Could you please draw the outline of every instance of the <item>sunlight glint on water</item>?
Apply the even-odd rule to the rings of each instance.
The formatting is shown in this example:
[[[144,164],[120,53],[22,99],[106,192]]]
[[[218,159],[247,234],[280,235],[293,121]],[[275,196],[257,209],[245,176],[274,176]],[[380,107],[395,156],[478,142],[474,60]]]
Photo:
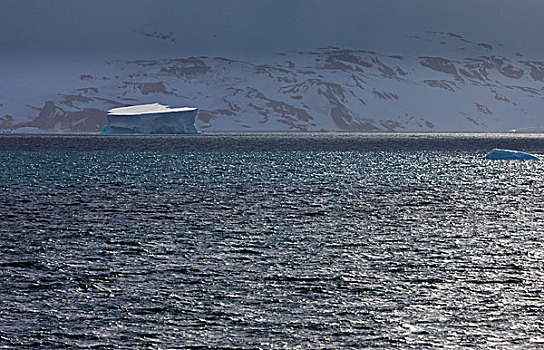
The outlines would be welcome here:
[[[0,152],[0,267],[0,347],[39,346],[45,348],[88,346],[119,348],[205,346],[231,348],[366,347],[499,346],[525,348],[541,346],[543,327],[544,247],[542,162],[496,162],[484,160],[481,154],[457,152],[316,152],[146,153],[108,152]]]

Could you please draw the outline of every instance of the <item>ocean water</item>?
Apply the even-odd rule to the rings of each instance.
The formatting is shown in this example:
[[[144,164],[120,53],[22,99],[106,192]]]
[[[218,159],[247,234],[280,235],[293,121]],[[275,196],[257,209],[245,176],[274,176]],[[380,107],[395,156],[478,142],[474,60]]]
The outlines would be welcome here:
[[[497,146],[544,154],[544,138],[537,135],[473,135],[219,134],[196,137],[0,136],[0,348],[95,348],[99,349],[172,348],[214,349],[375,348],[544,348],[544,186],[542,161],[485,161],[485,151]]]

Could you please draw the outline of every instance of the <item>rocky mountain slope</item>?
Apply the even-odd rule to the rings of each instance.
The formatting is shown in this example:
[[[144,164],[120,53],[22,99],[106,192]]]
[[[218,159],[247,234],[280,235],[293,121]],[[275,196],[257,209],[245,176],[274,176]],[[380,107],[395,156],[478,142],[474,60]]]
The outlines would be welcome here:
[[[98,132],[103,128],[107,109],[126,105],[157,102],[174,106],[198,106],[197,128],[204,131],[496,131],[537,128],[544,124],[544,62],[527,59],[520,53],[509,56],[489,44],[472,42],[454,33],[429,33],[427,38],[415,37],[411,39],[424,44],[421,56],[392,55],[363,50],[331,47],[317,49],[309,52],[288,52],[271,57],[252,60],[237,60],[221,57],[200,57],[157,59],[128,59],[108,61],[87,70],[66,72],[62,83],[47,91],[34,92],[30,83],[26,97],[10,95],[9,83],[0,87],[0,129],[18,131],[73,132]]]

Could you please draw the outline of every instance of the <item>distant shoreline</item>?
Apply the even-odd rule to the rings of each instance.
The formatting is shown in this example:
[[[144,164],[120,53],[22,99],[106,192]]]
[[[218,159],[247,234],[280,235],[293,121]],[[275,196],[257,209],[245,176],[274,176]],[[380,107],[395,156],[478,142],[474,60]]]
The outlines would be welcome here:
[[[273,152],[277,151],[330,152],[404,151],[408,152],[425,151],[438,151],[480,153],[485,153],[494,148],[504,148],[536,153],[544,153],[544,134],[490,133],[358,133],[336,132],[289,133],[259,132],[224,132],[220,133],[204,133],[200,135],[111,135],[87,134],[0,134],[0,152],[36,151],[41,152],[61,152],[70,151],[83,152],[106,151],[143,152],[172,152],[176,153],[197,152]]]

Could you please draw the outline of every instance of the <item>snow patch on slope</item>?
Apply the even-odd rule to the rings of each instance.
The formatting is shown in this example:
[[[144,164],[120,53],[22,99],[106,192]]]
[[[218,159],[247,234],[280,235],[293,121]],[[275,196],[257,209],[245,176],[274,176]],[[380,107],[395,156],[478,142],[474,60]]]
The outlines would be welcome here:
[[[526,60],[521,53],[513,56],[502,55],[495,45],[473,42],[454,33],[428,33],[426,37],[412,38],[416,43],[421,42],[421,55],[381,54],[373,51],[330,47],[304,52],[289,52],[249,62],[221,57],[201,57],[154,59],[121,59],[88,66],[84,70],[80,65],[66,68],[57,84],[45,88],[45,83],[20,82],[1,84],[0,129],[38,128],[43,131],[68,132],[98,132],[106,123],[106,111],[116,107],[157,101],[173,105],[191,105],[199,108],[197,128],[206,131],[465,131],[495,131],[522,130],[542,125],[544,62]],[[47,81],[54,81],[43,72],[38,78]],[[14,89],[14,84],[25,87]]]

